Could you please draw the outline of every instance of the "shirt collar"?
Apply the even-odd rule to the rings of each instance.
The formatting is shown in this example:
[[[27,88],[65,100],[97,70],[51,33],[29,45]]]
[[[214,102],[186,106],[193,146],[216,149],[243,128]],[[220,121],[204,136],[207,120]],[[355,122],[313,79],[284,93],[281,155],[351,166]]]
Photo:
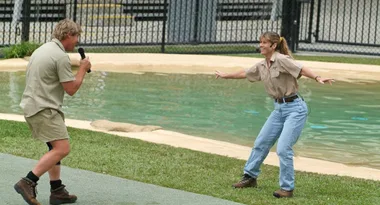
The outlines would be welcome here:
[[[273,53],[270,59],[271,62],[274,62],[276,59],[278,54],[279,54],[277,51]],[[265,60],[263,60],[261,64],[264,65],[266,64]]]
[[[279,54],[276,50],[276,53],[275,51],[271,57],[270,61],[273,62],[276,60],[278,54]]]
[[[62,44],[58,39],[54,38],[53,37],[52,42],[54,42],[64,51],[65,51],[64,46]]]

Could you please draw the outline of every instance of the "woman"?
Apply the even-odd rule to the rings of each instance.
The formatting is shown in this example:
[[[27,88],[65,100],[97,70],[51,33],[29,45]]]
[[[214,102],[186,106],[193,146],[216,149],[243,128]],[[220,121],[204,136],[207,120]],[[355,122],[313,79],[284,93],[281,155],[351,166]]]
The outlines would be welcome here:
[[[280,189],[274,192],[273,195],[278,198],[285,197],[292,197],[294,188],[294,174],[293,157],[294,153],[292,148],[298,139],[306,121],[308,112],[307,106],[303,99],[299,96],[297,79],[302,76],[308,77],[323,85],[325,82],[332,83],[334,79],[328,78],[323,78],[315,74],[309,69],[294,61],[288,48],[286,40],[273,32],[266,32],[260,36],[260,46],[261,54],[265,56],[265,60],[258,63],[251,68],[234,73],[223,73],[219,71],[215,72],[216,78],[233,79],[242,79],[247,78],[250,82],[263,81],[266,91],[274,100],[274,109],[265,123],[255,141],[255,143],[249,158],[244,167],[244,174],[242,180],[232,186],[236,188],[257,187],[257,182],[256,180],[260,172],[260,166],[268,154],[270,149],[278,139],[277,152],[280,162],[280,180],[279,178]]]

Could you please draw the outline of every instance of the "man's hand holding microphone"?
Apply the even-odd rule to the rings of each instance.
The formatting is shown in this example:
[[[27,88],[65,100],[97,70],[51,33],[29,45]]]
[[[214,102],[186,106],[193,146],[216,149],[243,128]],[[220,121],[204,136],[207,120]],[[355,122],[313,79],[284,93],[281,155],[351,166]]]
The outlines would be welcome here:
[[[80,62],[79,69],[85,69],[86,72],[89,73],[91,72],[91,62],[89,61],[89,57],[86,57],[85,54],[84,49],[80,47],[79,49],[78,47],[78,53],[80,54],[81,58]]]

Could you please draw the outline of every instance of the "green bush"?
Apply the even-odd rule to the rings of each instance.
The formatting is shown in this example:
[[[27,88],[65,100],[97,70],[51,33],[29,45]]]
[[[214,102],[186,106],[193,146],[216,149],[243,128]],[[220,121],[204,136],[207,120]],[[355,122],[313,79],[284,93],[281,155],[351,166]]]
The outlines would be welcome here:
[[[3,49],[4,58],[8,59],[9,58],[22,58],[26,56],[30,56],[41,44],[34,43],[28,42],[22,42],[21,44],[17,44]]]

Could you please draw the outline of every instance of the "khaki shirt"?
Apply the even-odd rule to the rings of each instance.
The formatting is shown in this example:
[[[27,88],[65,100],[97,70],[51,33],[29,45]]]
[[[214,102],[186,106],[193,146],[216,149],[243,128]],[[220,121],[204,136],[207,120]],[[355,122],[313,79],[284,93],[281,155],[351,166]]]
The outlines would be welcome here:
[[[71,62],[68,55],[65,51],[64,47],[58,39],[54,39],[50,42],[46,43],[34,51],[28,63],[26,74],[26,85],[20,105],[23,110],[26,117],[32,116],[45,108],[52,108],[61,111],[64,95],[65,92],[61,83],[75,80],[71,68]]]
[[[301,70],[303,66],[297,62],[289,56],[285,55],[275,52],[270,59],[271,63],[271,67],[267,69],[266,60],[261,61],[252,67],[246,70],[246,76],[248,80],[252,82],[259,81],[263,81],[266,92],[273,98],[279,99],[284,97],[289,96],[298,92],[298,87],[297,78],[299,78]]]

